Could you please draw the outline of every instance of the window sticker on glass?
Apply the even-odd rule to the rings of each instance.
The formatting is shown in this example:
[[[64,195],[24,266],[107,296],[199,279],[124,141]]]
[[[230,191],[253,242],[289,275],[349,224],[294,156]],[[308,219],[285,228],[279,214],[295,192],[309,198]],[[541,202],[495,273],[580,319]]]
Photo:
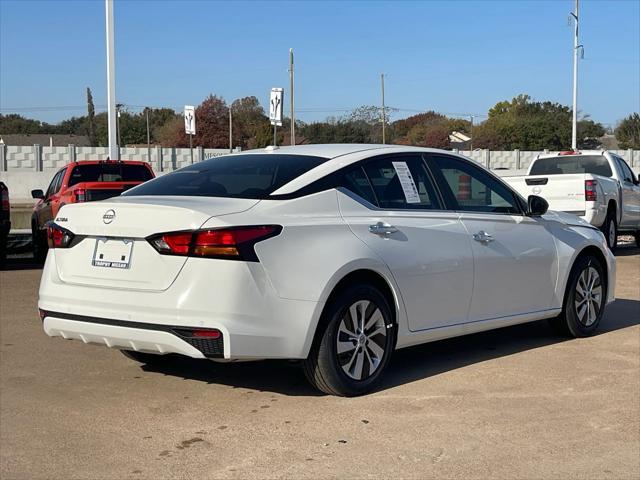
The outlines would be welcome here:
[[[407,203],[419,203],[421,202],[418,191],[408,166],[406,162],[392,162],[393,166],[396,171],[399,180]]]

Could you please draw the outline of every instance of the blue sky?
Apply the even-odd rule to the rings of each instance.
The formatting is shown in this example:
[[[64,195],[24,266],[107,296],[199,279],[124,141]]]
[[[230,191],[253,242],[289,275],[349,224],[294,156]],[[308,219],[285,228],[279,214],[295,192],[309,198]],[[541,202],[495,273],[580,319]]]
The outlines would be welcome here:
[[[116,95],[119,102],[131,105],[169,106],[180,110],[183,104],[198,104],[208,93],[218,94],[228,100],[255,94],[265,106],[271,86],[288,87],[288,48],[296,49],[296,101],[299,118],[309,121],[344,114],[341,110],[380,102],[380,72],[386,73],[386,104],[403,109],[397,116],[430,109],[446,113],[484,114],[498,101],[526,92],[536,99],[571,104],[571,63],[572,29],[566,21],[573,6],[573,0],[511,1],[280,2],[115,0],[116,47]],[[106,102],[104,1],[64,1],[0,0],[0,112],[14,112],[51,122],[85,113],[85,87],[91,87],[98,111]],[[640,0],[582,1],[581,6],[581,41],[585,46],[585,59],[580,62],[579,110],[606,124],[613,124],[633,111],[640,111]]]

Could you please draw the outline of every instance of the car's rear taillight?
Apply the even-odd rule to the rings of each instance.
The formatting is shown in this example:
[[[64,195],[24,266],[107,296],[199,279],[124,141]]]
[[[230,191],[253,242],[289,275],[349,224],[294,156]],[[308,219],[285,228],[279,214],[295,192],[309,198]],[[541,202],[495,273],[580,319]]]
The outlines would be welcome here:
[[[74,238],[74,234],[68,230],[54,223],[49,223],[47,226],[47,242],[49,248],[69,248],[72,244]]]
[[[74,190],[73,193],[75,197],[75,201],[79,203],[81,202],[85,202],[87,198],[86,191],[87,190],[79,188]]]
[[[166,255],[242,260],[247,261],[258,261],[254,248],[254,244],[277,235],[281,232],[282,227],[277,225],[263,225],[261,226],[247,226],[172,232],[150,236],[146,240],[160,253]]]
[[[585,180],[585,200],[588,201],[596,201],[597,199],[597,181],[595,180]]]

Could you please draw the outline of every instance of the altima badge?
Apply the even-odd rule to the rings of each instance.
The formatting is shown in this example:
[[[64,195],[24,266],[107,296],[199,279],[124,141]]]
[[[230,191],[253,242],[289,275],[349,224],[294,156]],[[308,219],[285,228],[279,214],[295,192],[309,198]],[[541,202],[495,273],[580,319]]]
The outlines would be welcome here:
[[[114,210],[110,209],[105,212],[102,218],[104,223],[107,224],[111,224],[114,219],[116,215]]]

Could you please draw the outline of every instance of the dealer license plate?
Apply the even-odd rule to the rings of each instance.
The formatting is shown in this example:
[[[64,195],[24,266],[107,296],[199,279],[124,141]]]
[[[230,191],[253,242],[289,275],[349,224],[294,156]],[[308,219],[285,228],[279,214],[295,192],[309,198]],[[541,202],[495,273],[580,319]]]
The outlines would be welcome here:
[[[92,261],[92,266],[125,269],[129,268],[134,240],[129,239],[97,238]]]

